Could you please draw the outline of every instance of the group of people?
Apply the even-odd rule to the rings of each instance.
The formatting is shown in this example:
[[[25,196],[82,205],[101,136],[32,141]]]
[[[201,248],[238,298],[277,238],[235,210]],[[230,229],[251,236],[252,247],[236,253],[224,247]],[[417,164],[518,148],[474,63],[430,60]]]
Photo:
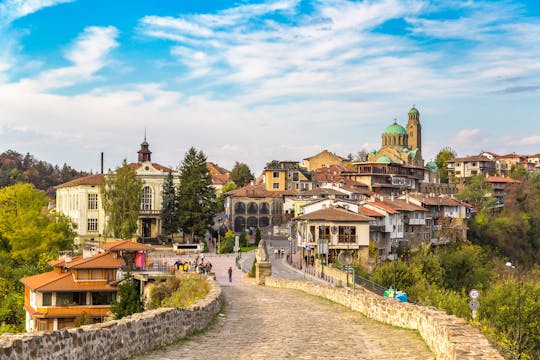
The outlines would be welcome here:
[[[212,264],[208,261],[204,262],[204,254],[201,254],[201,256],[197,255],[193,261],[189,260],[185,260],[179,259],[174,263],[176,270],[181,270],[185,272],[191,271],[196,272],[200,274],[209,274],[212,269]]]
[[[285,250],[283,248],[277,249],[279,248],[275,248],[274,251],[274,259],[279,259],[283,258],[285,254]]]

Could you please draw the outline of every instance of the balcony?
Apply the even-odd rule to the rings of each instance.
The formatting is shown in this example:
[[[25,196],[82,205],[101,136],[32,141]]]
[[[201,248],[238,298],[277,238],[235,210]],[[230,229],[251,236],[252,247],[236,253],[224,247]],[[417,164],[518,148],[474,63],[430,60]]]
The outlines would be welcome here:
[[[139,217],[156,216],[160,216],[160,210],[153,210],[141,209],[139,213]]]

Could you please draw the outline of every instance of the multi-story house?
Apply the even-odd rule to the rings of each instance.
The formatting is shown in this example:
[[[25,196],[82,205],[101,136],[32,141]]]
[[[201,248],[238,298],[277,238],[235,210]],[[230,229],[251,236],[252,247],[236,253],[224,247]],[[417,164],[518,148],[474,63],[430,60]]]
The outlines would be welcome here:
[[[478,175],[494,175],[496,171],[496,161],[490,159],[484,156],[479,155],[477,156],[472,156],[452,159],[447,161],[449,178],[450,181],[460,182],[468,177]]]
[[[98,241],[103,240],[106,229],[106,218],[103,206],[103,189],[105,174],[97,174],[84,177],[59,185],[56,191],[56,210],[70,217],[77,225],[76,244],[83,245],[87,240]],[[141,206],[138,221],[138,229],[135,235],[144,242],[160,241],[162,233],[160,212],[162,204],[162,192],[163,184],[169,172],[173,173],[173,179],[177,186],[179,182],[179,175],[177,171],[151,161],[151,153],[148,143],[145,138],[138,153],[138,162],[129,164],[135,171],[137,176],[142,180],[143,184]]]
[[[486,180],[490,185],[492,187],[493,191],[492,195],[497,199],[498,204],[503,204],[506,196],[511,186],[515,185],[520,183],[520,182],[511,178],[505,177],[487,176]]]
[[[367,264],[369,256],[369,222],[373,220],[372,218],[350,211],[337,207],[331,206],[316,211],[298,216],[294,218],[296,233],[297,244],[302,250],[303,257],[317,256],[324,261],[332,262],[336,260],[340,251],[347,250],[351,251],[356,258],[363,264]]]
[[[263,171],[263,181],[267,190],[272,191],[294,191],[309,190],[313,189],[312,173],[305,168],[300,166],[299,162],[293,161],[274,161],[269,162]]]
[[[111,310],[111,301],[116,298],[118,282],[122,279],[123,270],[128,269],[133,272],[146,269],[146,259],[149,246],[128,241],[116,241],[102,245],[100,252],[90,256],[79,256],[73,257],[69,254],[64,254],[57,260],[50,262],[54,269],[49,272],[23,278],[19,280],[24,284],[24,307],[26,315],[26,332],[57,330],[76,326],[78,319],[87,323],[101,322]]]

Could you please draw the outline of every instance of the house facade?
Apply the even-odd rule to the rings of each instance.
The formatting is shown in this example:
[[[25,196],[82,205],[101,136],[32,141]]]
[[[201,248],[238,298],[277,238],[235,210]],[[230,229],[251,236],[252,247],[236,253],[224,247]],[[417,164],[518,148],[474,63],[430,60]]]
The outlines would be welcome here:
[[[144,270],[146,266],[146,258],[149,247],[142,244],[138,244],[127,241],[116,241],[107,244],[98,252],[90,256],[79,256],[73,257],[69,254],[64,254],[57,260],[51,262],[53,270],[46,273],[25,277],[20,280],[24,287],[24,308],[26,315],[26,332],[57,330],[74,327],[82,320],[86,323],[102,322],[111,310],[111,301],[116,298],[118,281],[122,279],[122,271],[128,267],[133,271]]]
[[[59,185],[56,191],[56,210],[70,217],[77,225],[76,245],[82,246],[87,241],[99,242],[104,240],[106,232],[106,218],[103,205],[103,187],[106,174],[97,174],[84,177]],[[150,242],[157,241],[162,236],[160,211],[162,206],[162,192],[163,184],[170,171],[172,174],[175,185],[179,185],[179,173],[167,167],[151,161],[151,153],[148,143],[145,138],[138,153],[138,162],[128,164],[135,172],[137,177],[141,179],[143,183],[141,205],[138,220],[138,229],[134,235],[144,242]]]

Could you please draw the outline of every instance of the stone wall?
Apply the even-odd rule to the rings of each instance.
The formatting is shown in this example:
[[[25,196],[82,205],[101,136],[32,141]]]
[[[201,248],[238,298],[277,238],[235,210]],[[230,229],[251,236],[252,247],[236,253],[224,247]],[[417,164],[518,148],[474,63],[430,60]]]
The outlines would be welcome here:
[[[334,288],[329,286],[319,285],[312,282],[295,280],[279,279],[269,276],[266,280],[266,286],[295,289],[304,291],[309,294],[325,298],[359,312],[374,320],[404,328],[417,330],[438,360],[452,360],[475,359],[491,360],[495,359],[502,360],[503,358],[491,345],[478,329],[470,325],[463,319],[454,316],[448,315],[442,311],[432,307],[419,306],[408,303],[402,303],[395,299],[382,297],[363,289]]]
[[[211,288],[207,297],[188,308],[162,308],[132,315],[121,319],[100,324],[88,325],[77,328],[47,332],[1,335],[0,340],[0,359],[59,359],[80,360],[93,359],[100,360],[125,358],[151,350],[157,347],[172,343],[191,333],[204,329],[212,320],[222,307],[221,287],[213,280],[208,278]]]

